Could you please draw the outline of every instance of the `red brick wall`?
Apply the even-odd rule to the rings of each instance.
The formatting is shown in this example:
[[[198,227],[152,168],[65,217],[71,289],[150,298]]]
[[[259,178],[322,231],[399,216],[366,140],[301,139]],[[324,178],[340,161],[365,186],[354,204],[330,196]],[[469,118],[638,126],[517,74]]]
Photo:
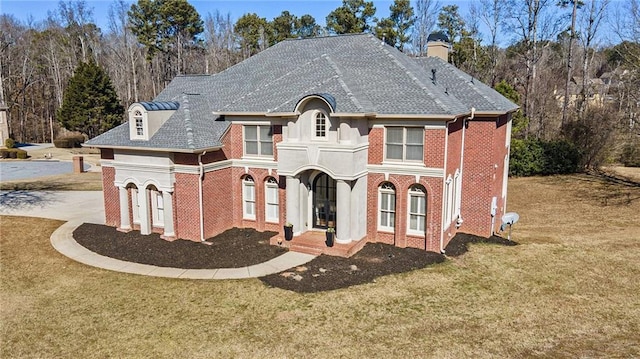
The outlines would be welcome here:
[[[435,168],[442,168],[444,164],[445,144],[446,133],[445,129],[427,129],[425,132],[424,160],[425,166]]]
[[[447,161],[444,176],[444,181],[450,176],[453,181],[455,180],[455,173],[457,169],[461,170],[462,137],[464,121],[460,119],[449,124],[448,129],[447,154]],[[445,230],[444,235],[444,247],[448,242],[457,233],[457,229],[455,225],[457,218],[452,217],[448,227],[446,223],[444,226]],[[451,199],[453,200],[452,206],[455,206],[455,197]],[[444,192],[443,195],[447,195]]]
[[[465,137],[464,171],[461,215],[465,221],[459,231],[485,236],[489,236],[491,232],[491,201],[493,196],[497,196],[499,209],[504,206],[501,202],[502,180],[504,156],[506,152],[505,144],[506,136],[506,116],[502,116],[498,122],[495,118],[477,118],[470,121]],[[496,219],[496,226],[499,226],[501,214],[499,212]]]
[[[100,149],[101,159],[110,159],[110,160],[114,159],[114,153],[113,149],[106,149],[102,148],[104,149]]]
[[[114,184],[115,178],[115,169],[112,167],[102,167],[103,194],[104,196],[105,220],[105,224],[109,226],[120,227],[120,213],[119,190]]]
[[[200,240],[200,223],[198,182],[199,178],[198,174],[193,174],[175,173],[174,198],[174,211],[177,212],[177,219],[174,223],[175,227],[176,236],[183,239]]]
[[[368,156],[368,164],[382,164],[384,156],[384,128],[381,127],[369,128],[368,141],[369,141]]]
[[[395,233],[381,232],[377,230],[378,218],[378,187],[385,182],[384,175],[372,173],[368,175],[368,181],[367,237],[369,242],[380,242],[395,245],[401,247],[411,247],[425,249],[431,251],[440,252],[441,207],[442,179],[421,177],[419,182],[426,190],[426,233],[424,237],[411,235],[407,235],[408,217],[408,192],[410,187],[415,184],[415,176],[389,175],[389,181],[395,186],[396,194]]]

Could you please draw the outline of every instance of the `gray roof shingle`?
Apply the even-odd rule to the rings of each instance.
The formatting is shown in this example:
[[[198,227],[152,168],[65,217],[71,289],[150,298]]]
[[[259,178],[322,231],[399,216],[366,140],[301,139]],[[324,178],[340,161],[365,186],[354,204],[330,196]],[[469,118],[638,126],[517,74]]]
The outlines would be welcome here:
[[[189,150],[193,151],[217,147],[229,124],[224,121],[215,121],[215,114],[251,112],[263,113],[274,112],[293,112],[297,103],[305,96],[319,94],[331,97],[333,110],[338,113],[374,113],[381,117],[385,115],[430,115],[450,118],[470,113],[472,106],[481,111],[507,112],[518,108],[492,89],[476,80],[471,83],[470,76],[437,58],[414,59],[368,34],[358,34],[283,41],[215,75],[178,76],[158,95],[154,102],[178,104],[175,112],[149,141],[129,141],[128,126],[122,125],[86,143],[91,146],[115,146]],[[432,82],[431,68],[436,68],[438,81]]]

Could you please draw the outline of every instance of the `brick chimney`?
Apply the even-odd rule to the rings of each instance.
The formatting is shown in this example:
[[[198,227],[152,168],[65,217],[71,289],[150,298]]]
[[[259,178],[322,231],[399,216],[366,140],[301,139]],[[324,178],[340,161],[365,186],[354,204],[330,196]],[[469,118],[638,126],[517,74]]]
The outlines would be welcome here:
[[[438,57],[448,62],[449,47],[449,43],[447,38],[445,34],[441,32],[434,32],[428,36],[427,43],[427,57]]]

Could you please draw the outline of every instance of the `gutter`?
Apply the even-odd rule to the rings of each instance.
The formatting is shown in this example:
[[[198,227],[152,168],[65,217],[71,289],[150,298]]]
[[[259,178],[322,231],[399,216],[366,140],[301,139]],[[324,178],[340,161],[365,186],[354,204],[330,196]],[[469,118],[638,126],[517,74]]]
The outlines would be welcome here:
[[[203,187],[204,169],[202,161],[202,156],[208,152],[205,151],[199,154],[198,153],[199,175],[199,211],[200,233],[200,241],[203,242],[205,241],[204,234],[204,224],[203,201]]]

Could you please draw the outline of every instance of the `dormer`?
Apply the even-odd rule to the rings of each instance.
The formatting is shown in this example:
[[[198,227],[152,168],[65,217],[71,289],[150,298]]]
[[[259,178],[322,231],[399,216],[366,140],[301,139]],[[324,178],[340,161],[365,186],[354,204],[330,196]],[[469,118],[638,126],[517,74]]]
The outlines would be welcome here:
[[[179,102],[139,102],[131,105],[128,111],[129,119],[130,140],[149,140],[157,131],[173,114],[179,107]]]

